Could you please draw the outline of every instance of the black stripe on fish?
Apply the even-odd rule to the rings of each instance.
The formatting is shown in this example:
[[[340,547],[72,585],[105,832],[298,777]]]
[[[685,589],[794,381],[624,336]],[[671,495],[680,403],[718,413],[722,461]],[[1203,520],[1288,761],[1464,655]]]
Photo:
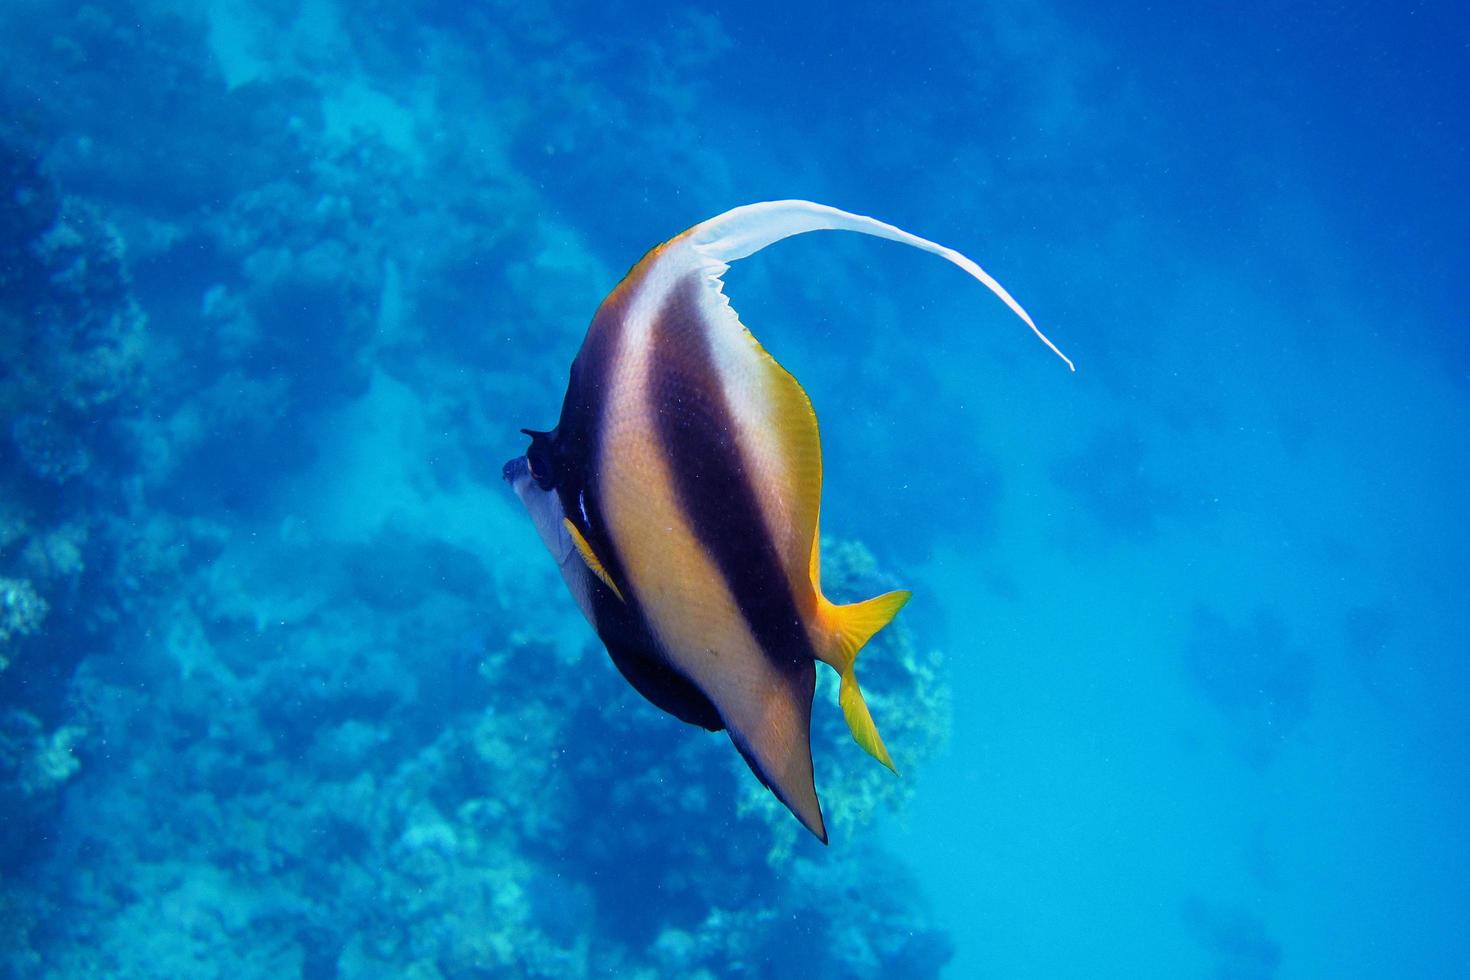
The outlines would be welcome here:
[[[680,505],[697,539],[715,563],[760,648],[782,673],[795,677],[814,674],[815,655],[755,491],[744,465],[735,420],[713,360],[703,321],[708,286],[702,274],[694,274],[674,288],[652,326],[651,357],[652,368],[647,395]]]
[[[594,582],[593,602],[597,631],[616,667],[632,687],[653,705],[684,722],[712,731],[724,730],[725,725],[717,709],[697,686],[669,664],[659,653],[646,624],[601,582]]]
[[[634,287],[617,288],[598,310],[572,367],[559,423],[549,442],[556,487],[563,513],[578,527],[614,582],[625,582],[622,561],[602,513],[596,468],[601,448],[602,418],[607,399],[613,359],[619,351]],[[622,599],[594,577],[590,584],[594,628],[620,673],[650,703],[681,720],[716,732],[725,728],[718,711],[698,687],[663,658],[633,589],[624,588]]]
[[[675,286],[653,323],[650,350],[651,373],[646,397],[669,467],[679,505],[700,545],[713,561],[763,655],[786,680],[800,715],[803,741],[808,738],[815,679],[815,656],[741,454],[736,424],[715,366],[704,323],[708,285],[700,272]],[[800,811],[765,770],[740,728],[731,726],[728,734],[755,775],[788,809],[806,822]],[[814,822],[806,825],[825,843],[827,839],[818,804]],[[810,755],[807,748],[805,781],[816,801]]]
[[[553,457],[556,474],[555,484],[564,514],[578,527],[614,582],[625,582],[623,565],[602,512],[596,467],[600,454],[603,415],[609,393],[613,362],[621,346],[632,289],[620,287],[608,296],[595,315],[582,346],[572,365],[559,423],[553,438]],[[624,592],[641,623],[643,618],[629,589]]]

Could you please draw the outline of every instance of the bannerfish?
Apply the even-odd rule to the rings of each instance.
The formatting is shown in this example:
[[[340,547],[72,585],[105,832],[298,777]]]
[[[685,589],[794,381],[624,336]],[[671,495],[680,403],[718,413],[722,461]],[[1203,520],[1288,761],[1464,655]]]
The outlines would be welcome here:
[[[897,241],[943,257],[981,281],[1071,367],[1004,287],[964,255],[881,222],[815,203],[793,200],[742,206],[693,227],[646,254],[603,301],[573,362],[558,424],[550,431],[521,430],[531,438],[528,452],[506,464],[503,473],[528,511],[576,602],[626,680],[653,705],[686,722],[713,731],[725,730],[757,778],[824,844],[828,838],[814,780],[809,734],[818,659],[840,674],[839,703],[856,742],[885,766],[894,767],[857,684],[856,654],[905,605],[911,593],[898,590],[855,604],[835,605],[821,593],[818,530],[822,467],[817,418],[804,388],[746,330],[724,294],[723,274],[731,264],[789,236],[820,230],[845,230]]]

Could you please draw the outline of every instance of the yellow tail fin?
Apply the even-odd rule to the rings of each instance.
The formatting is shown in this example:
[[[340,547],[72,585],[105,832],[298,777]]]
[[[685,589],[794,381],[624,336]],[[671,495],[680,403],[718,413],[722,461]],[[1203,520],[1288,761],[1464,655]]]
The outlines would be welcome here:
[[[887,593],[860,603],[831,607],[831,618],[837,630],[837,647],[832,662],[841,675],[839,701],[855,741],[872,756],[893,771],[897,771],[871,717],[855,676],[855,661],[858,652],[876,633],[889,623],[911,597],[911,592],[900,590]]]

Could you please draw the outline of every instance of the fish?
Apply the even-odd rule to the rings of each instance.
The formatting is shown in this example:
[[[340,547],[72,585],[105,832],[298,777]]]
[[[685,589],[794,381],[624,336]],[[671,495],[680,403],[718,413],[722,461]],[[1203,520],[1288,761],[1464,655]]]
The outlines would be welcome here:
[[[855,668],[858,651],[903,608],[911,593],[901,589],[848,605],[829,602],[821,589],[819,516],[822,487],[822,460],[817,416],[805,391],[744,326],[725,295],[723,276],[730,265],[790,236],[821,230],[850,231],[899,242],[945,258],[988,287],[1058,356],[1076,370],[1003,286],[971,260],[955,251],[874,219],[804,200],[747,204],[700,223],[649,251],[599,305],[572,365],[559,419],[553,430],[521,430],[531,440],[524,454],[506,463],[503,472],[557,564],[569,592],[626,681],[651,704],[688,724],[727,735],[756,777],[824,845],[829,840],[815,781],[809,735],[818,660],[839,672],[839,704],[855,742],[878,761],[897,772],[860,689]]]

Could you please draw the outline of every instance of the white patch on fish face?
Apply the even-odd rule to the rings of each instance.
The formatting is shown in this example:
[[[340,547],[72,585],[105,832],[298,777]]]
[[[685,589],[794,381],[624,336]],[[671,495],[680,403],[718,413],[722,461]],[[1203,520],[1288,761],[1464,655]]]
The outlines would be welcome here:
[[[531,476],[529,465],[525,457],[517,457],[505,465],[503,474],[528,512],[544,545],[555,560],[574,599],[588,621],[595,627],[591,603],[591,574],[577,552],[574,544],[563,523],[564,513],[558,493],[554,490],[542,490]]]
[[[506,464],[503,474],[528,512],[545,546],[559,565],[564,565],[575,549],[562,523],[563,513],[558,493],[541,489],[531,476],[529,466],[525,457],[519,457]]]

